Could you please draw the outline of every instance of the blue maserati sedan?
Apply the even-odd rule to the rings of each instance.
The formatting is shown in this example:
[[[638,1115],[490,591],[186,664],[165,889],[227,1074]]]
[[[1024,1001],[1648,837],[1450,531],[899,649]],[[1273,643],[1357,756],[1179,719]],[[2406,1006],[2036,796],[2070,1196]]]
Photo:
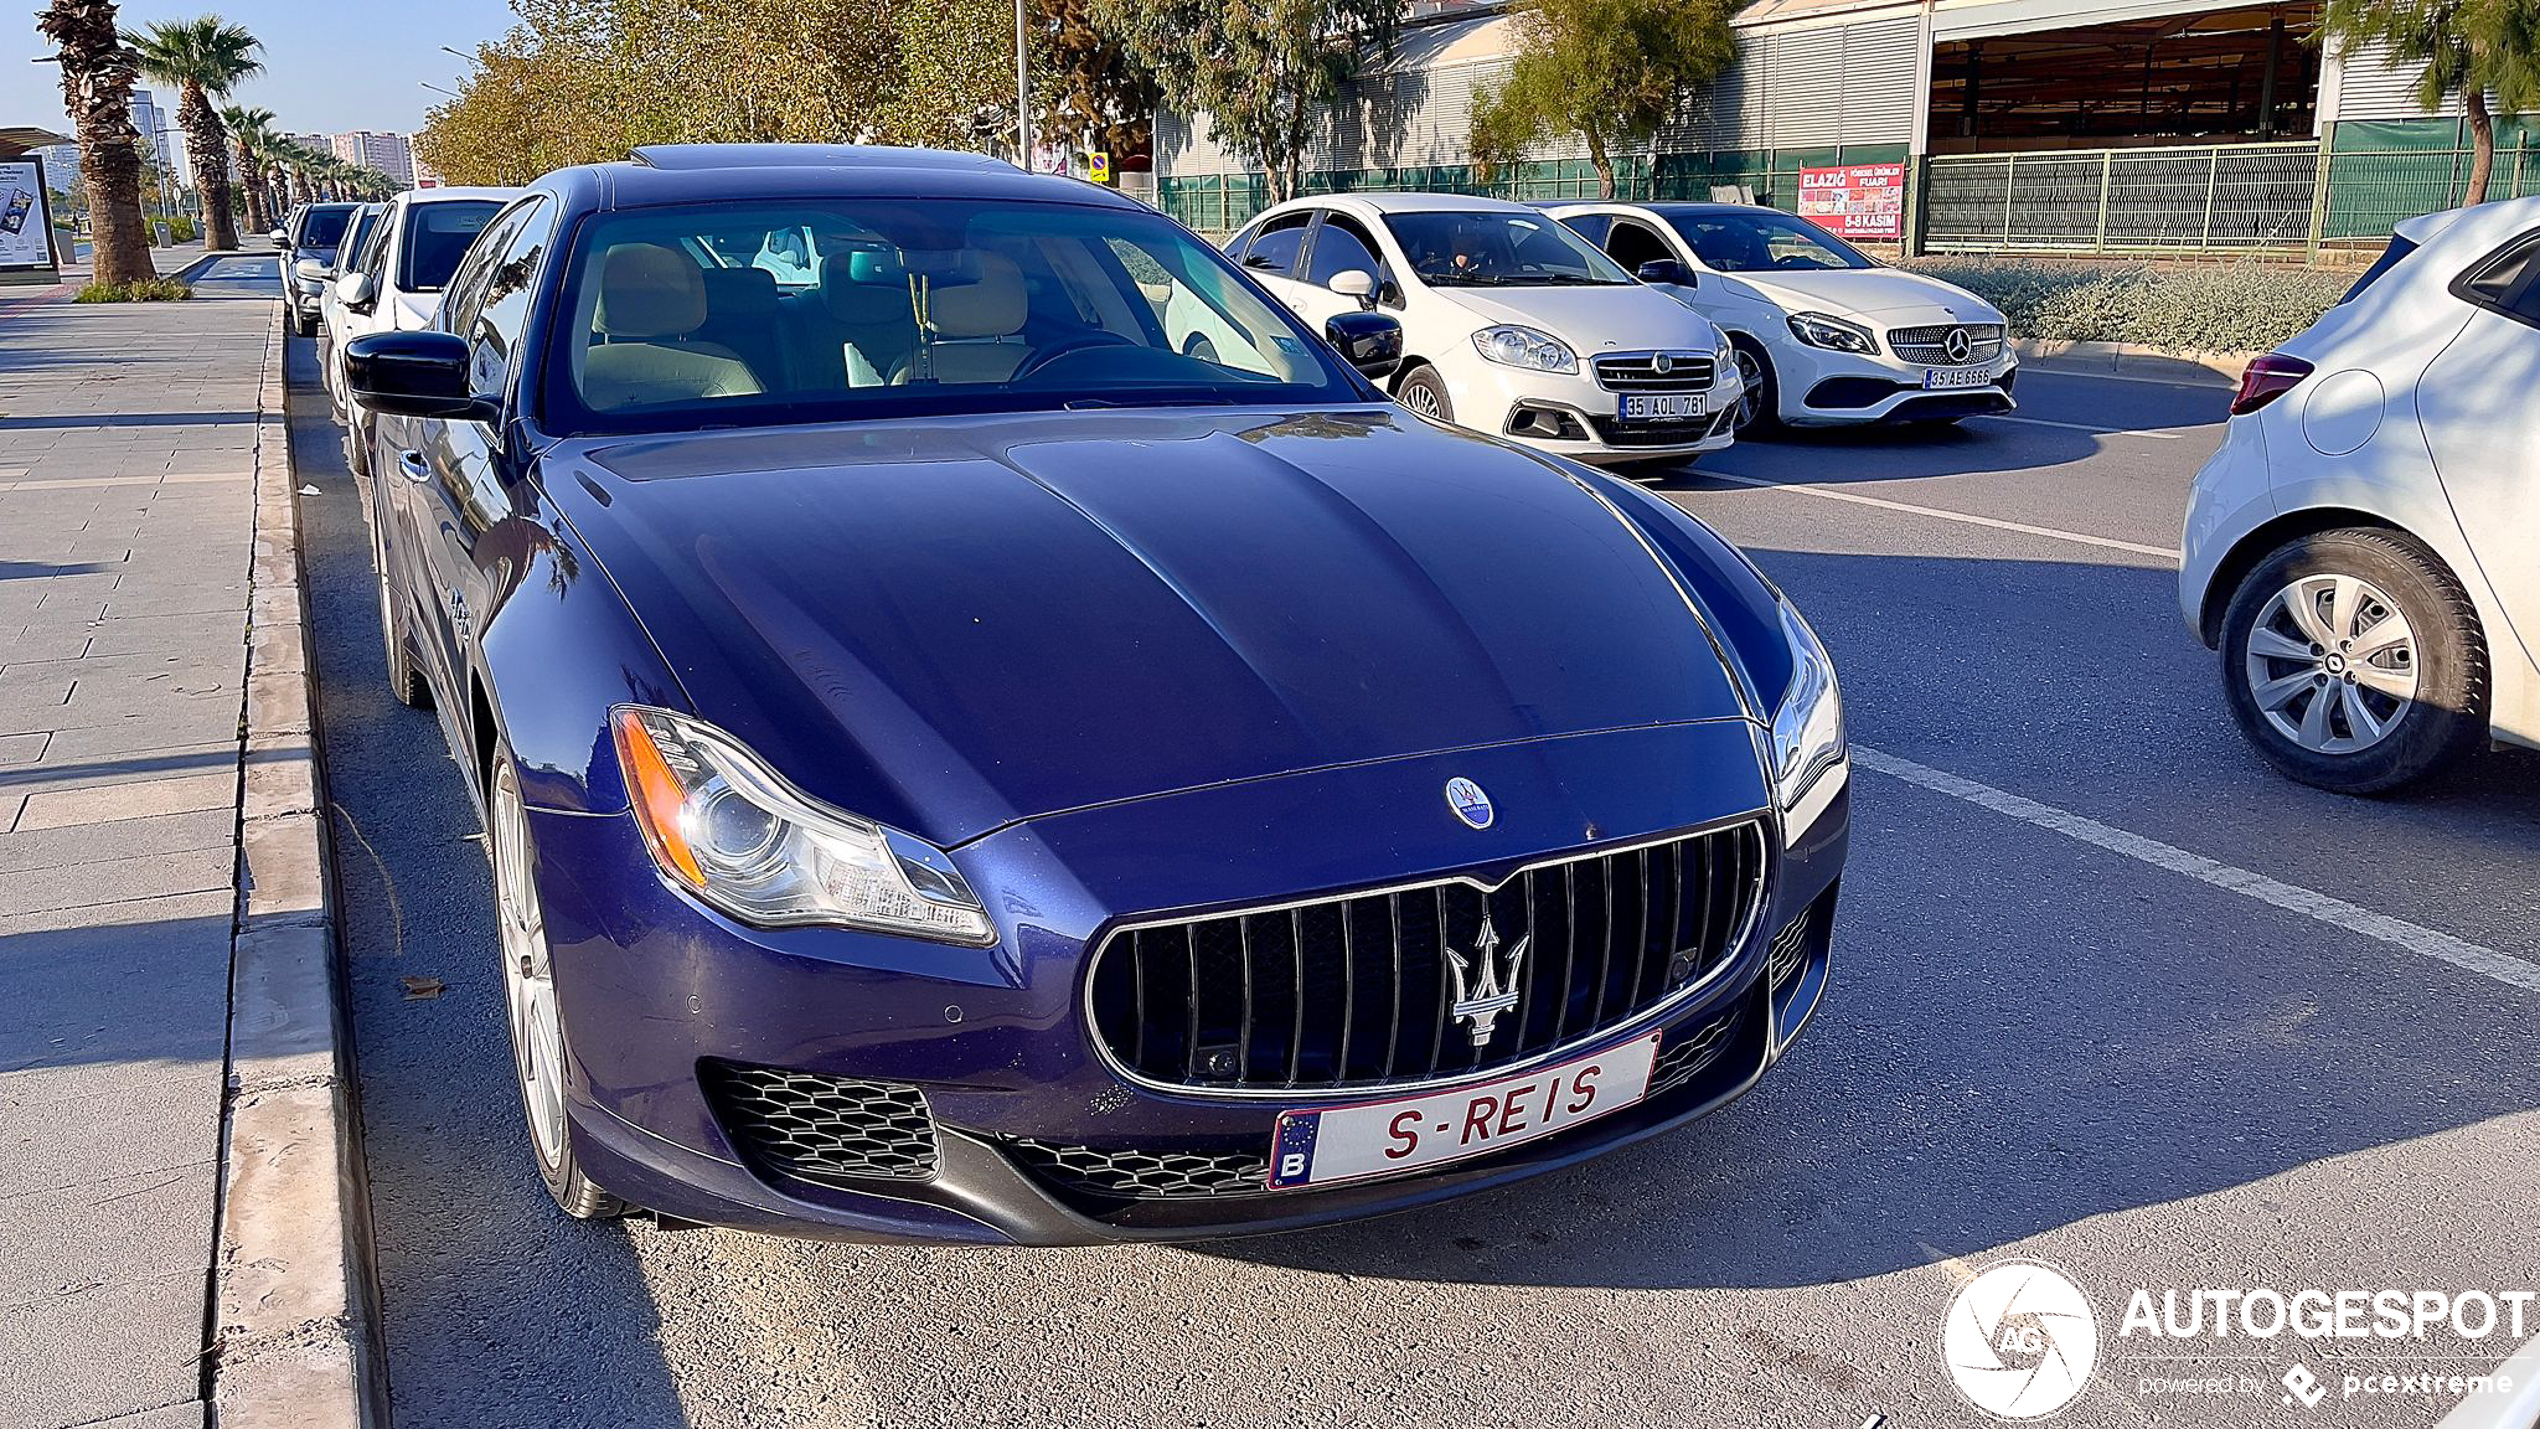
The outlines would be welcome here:
[[[1399,322],[1372,301],[1313,332],[1193,233],[1112,192],[959,154],[865,148],[670,146],[547,176],[488,224],[452,281],[435,331],[369,334],[346,347],[346,377],[376,422],[373,527],[381,620],[394,693],[434,708],[485,819],[513,1046],[530,1148],[562,1208],[850,1238],[1041,1244],[1247,1234],[1430,1205],[1662,1133],[1739,1096],[1787,1051],[1823,992],[1850,802],[1835,672],[1804,620],[1752,564],[1702,524],[1631,482],[1412,415],[1371,382],[1405,359]]]

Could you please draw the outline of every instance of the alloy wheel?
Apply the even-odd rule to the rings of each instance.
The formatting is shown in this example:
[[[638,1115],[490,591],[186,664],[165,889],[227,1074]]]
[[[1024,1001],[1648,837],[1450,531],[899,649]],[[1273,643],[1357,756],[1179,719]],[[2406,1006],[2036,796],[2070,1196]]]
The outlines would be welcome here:
[[[2243,672],[2258,712],[2277,733],[2308,752],[2333,755],[2354,754],[2378,744],[2400,725],[2417,700],[2420,664],[2416,633],[2394,599],[2372,583],[2344,573],[2301,576],[2275,593],[2261,609],[2249,633]]]
[[[1761,412],[1764,377],[1762,366],[1755,354],[1742,346],[1735,349],[1735,360],[1742,387],[1734,418],[1734,431],[1743,432],[1754,424]]]
[[[551,1168],[561,1165],[564,1153],[565,1091],[563,1038],[552,966],[539,901],[532,880],[526,817],[515,774],[506,762],[497,766],[491,804],[492,863],[506,999],[517,1069],[533,1143],[541,1159]]]
[[[1415,413],[1432,418],[1441,418],[1442,410],[1437,393],[1426,382],[1414,382],[1405,387],[1400,396],[1401,403]]]

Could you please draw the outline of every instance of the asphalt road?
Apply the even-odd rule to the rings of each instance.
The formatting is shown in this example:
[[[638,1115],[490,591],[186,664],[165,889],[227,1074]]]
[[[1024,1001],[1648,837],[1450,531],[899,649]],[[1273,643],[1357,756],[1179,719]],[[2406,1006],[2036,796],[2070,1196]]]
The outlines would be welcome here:
[[[2329,1383],[2359,1368],[2488,1368],[2511,1342],[2168,1344],[2114,1333],[2133,1288],[2530,1289],[2540,1277],[2540,994],[2461,966],[2480,952],[2540,956],[2540,758],[2502,754],[2407,802],[2347,802],[2281,782],[2244,749],[2222,706],[2214,664],[2174,615],[2170,562],[2190,475],[2219,438],[2219,392],[2032,373],[2019,415],[1936,436],[1884,434],[1748,444],[1663,487],[1749,549],[1809,613],[1841,667],[1861,762],[1832,993],[1800,1048],[1755,1093],[1705,1124],[1575,1170],[1417,1216],[1316,1233],[1182,1249],[991,1251],[849,1246],[561,1221],[536,1183],[509,1078],[482,849],[433,720],[386,698],[361,514],[302,341],[289,352],[325,729],[395,1410],[404,1426],[1585,1424],[1938,1425],[1978,1420],[1950,1386],[1937,1344],[1944,1309],[1969,1269],[2017,1256],[2062,1266],[2102,1316],[2098,1377],[2059,1422],[2082,1424],[2430,1424],[2451,1395],[2293,1405],[2275,1381],[2298,1358]],[[2144,1376],[2252,1375],[2253,1395],[2145,1393]],[[405,978],[439,979],[438,997],[410,998]]]

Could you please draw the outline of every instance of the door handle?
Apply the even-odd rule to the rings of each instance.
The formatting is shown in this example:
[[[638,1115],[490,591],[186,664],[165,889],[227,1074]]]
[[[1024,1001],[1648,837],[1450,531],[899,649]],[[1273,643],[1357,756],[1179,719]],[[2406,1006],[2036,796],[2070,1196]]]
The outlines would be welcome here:
[[[404,450],[399,453],[398,464],[402,473],[410,479],[419,482],[431,480],[430,469],[420,453],[412,450]]]

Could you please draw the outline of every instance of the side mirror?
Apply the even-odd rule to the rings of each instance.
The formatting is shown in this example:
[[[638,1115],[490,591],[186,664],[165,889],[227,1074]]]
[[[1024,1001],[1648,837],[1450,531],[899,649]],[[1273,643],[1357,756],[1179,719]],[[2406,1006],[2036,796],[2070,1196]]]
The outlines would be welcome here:
[[[1644,284],[1690,287],[1698,286],[1698,279],[1685,265],[1675,259],[1659,259],[1640,264],[1634,276]]]
[[[338,279],[335,285],[336,296],[345,307],[358,311],[366,311],[371,304],[373,296],[371,281],[367,273],[357,271],[345,275]]]
[[[293,269],[294,275],[303,280],[322,283],[333,276],[332,268],[322,260],[314,258],[306,258],[296,261]]]
[[[1375,281],[1373,275],[1362,270],[1346,270],[1335,274],[1328,280],[1327,285],[1332,292],[1354,300],[1362,310],[1372,308],[1374,304]]]
[[[1404,337],[1400,320],[1388,314],[1363,310],[1335,314],[1325,322],[1324,336],[1361,375],[1375,381],[1389,376],[1401,365]]]
[[[494,403],[475,396],[470,385],[467,344],[454,334],[425,331],[390,331],[365,334],[344,345],[344,378],[352,393],[371,411],[413,417],[491,421],[497,416]]]
[[[288,237],[285,229],[278,227],[271,230],[268,235],[271,242],[278,248],[288,247]]]

